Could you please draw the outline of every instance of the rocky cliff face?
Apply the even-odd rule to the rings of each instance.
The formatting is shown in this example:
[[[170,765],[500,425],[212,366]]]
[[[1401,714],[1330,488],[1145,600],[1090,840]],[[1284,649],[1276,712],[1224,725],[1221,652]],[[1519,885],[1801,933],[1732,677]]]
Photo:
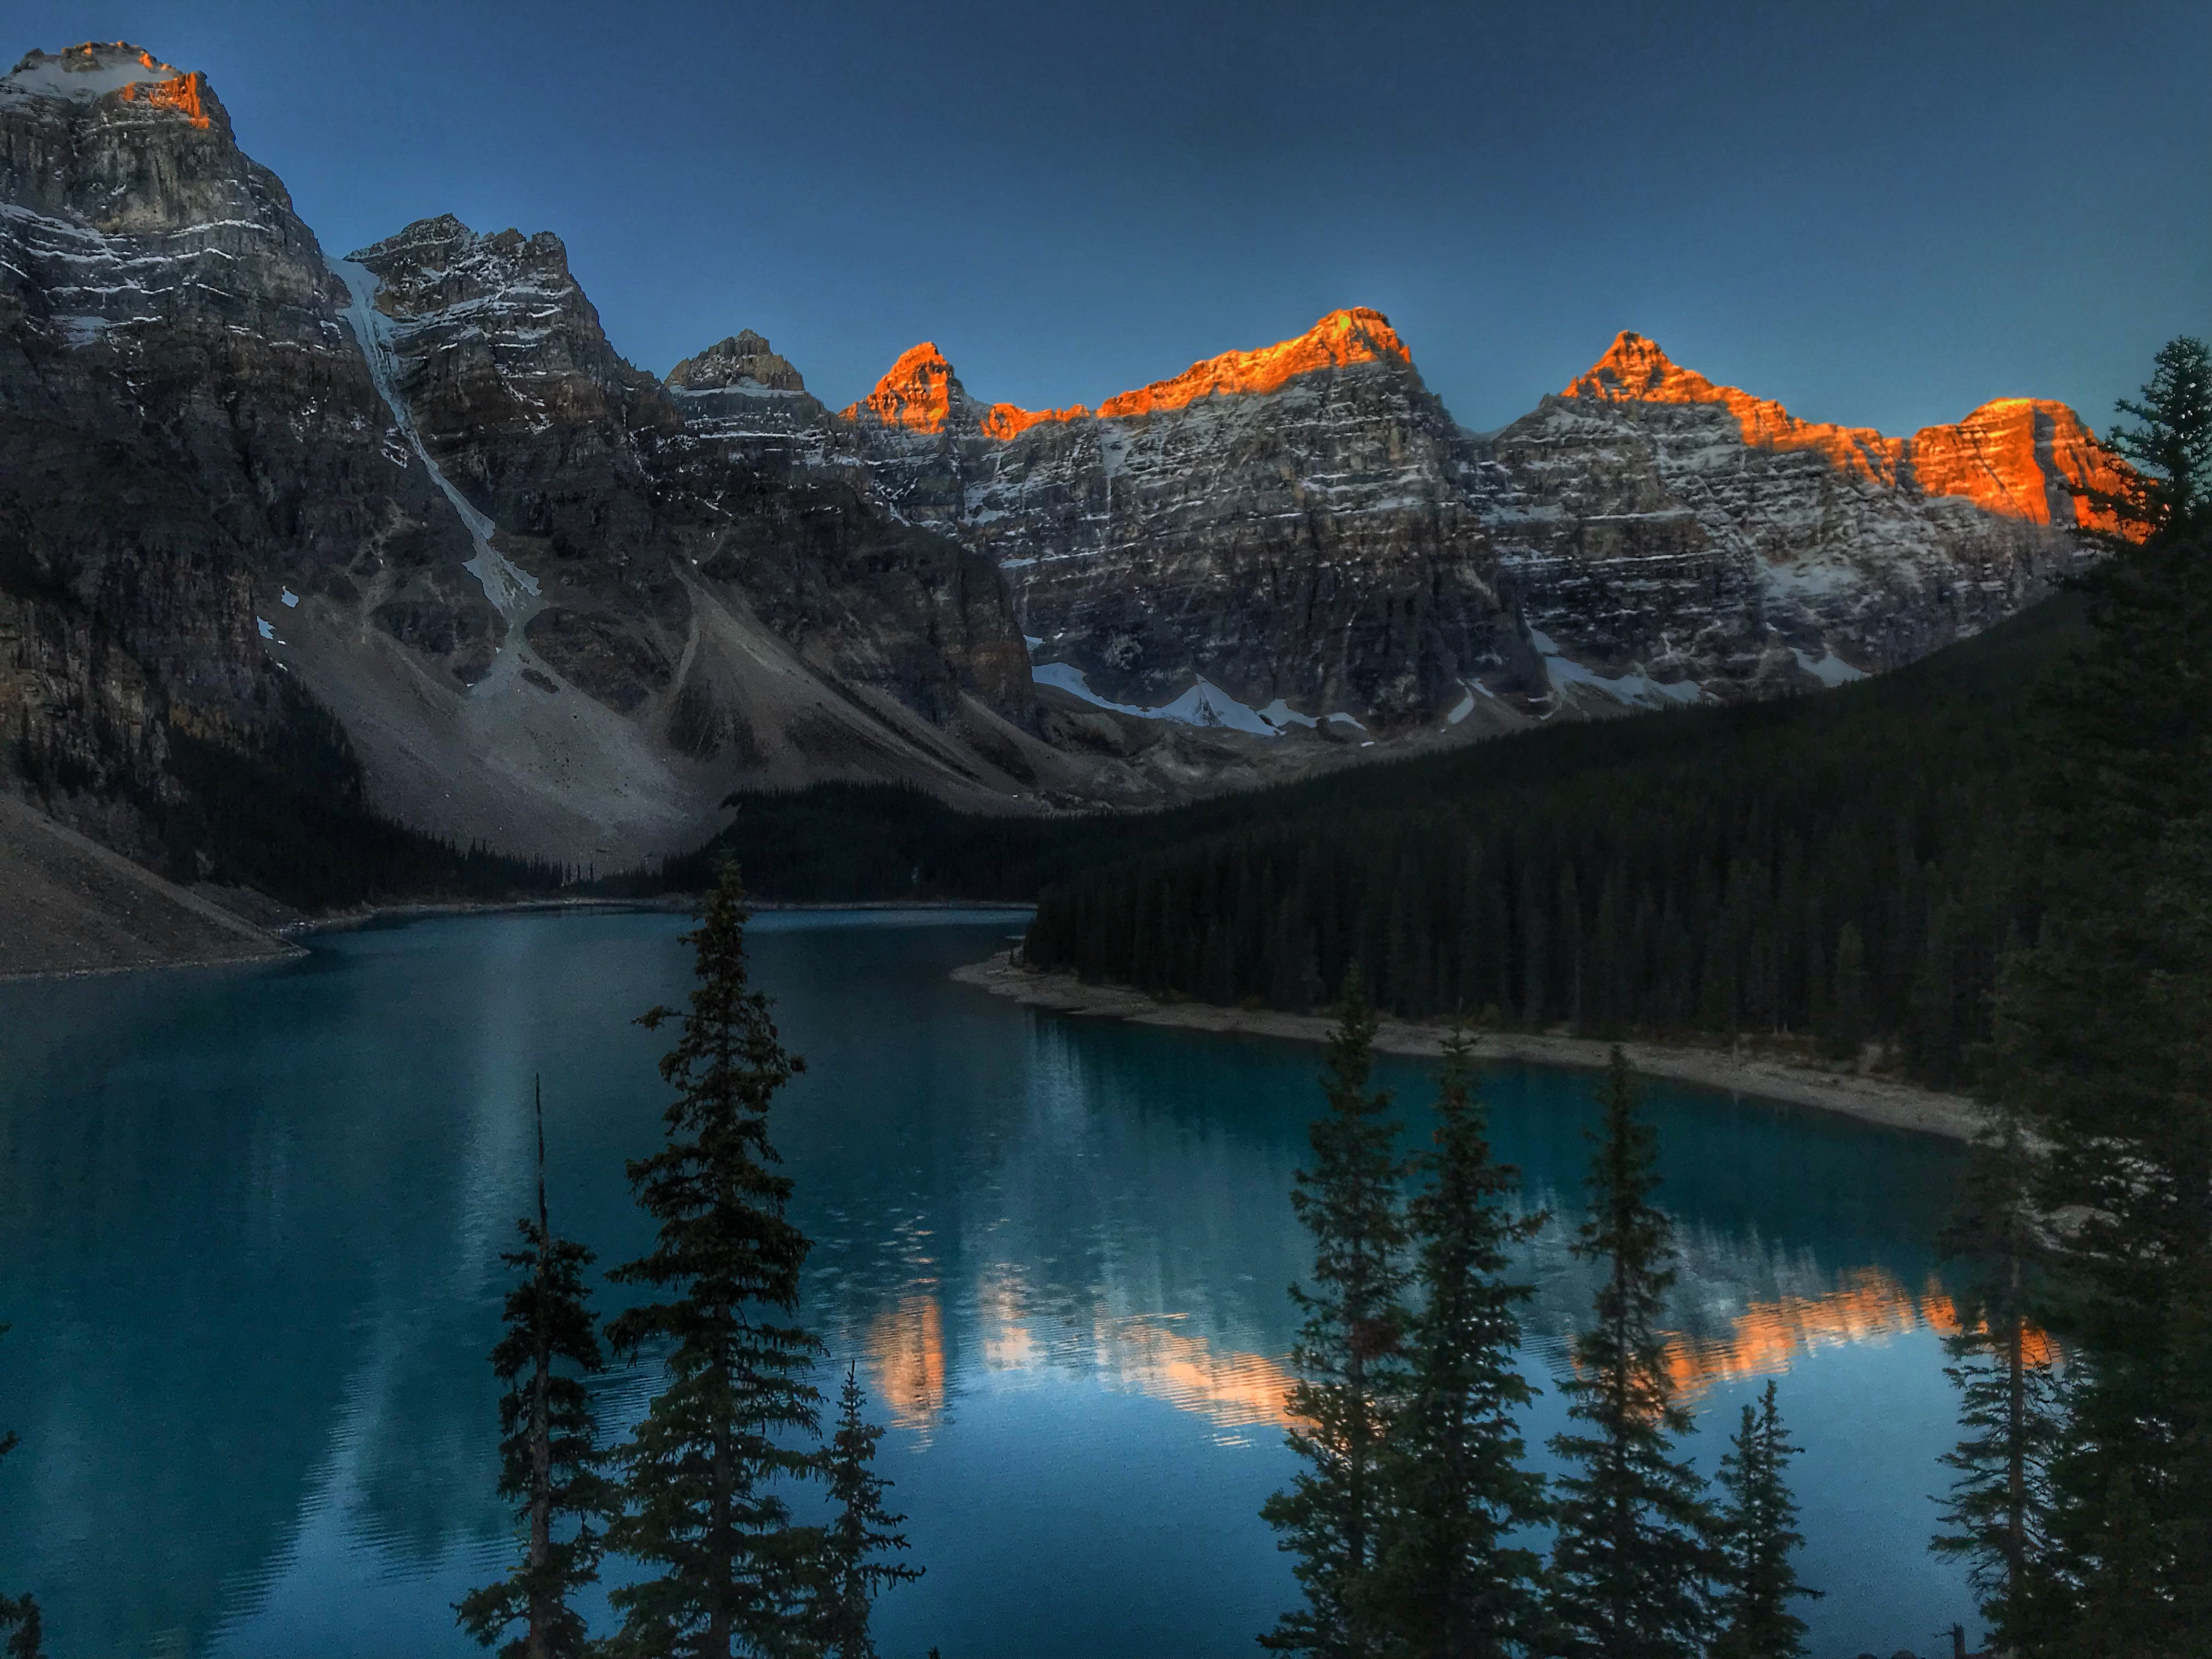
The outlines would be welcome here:
[[[380,399],[338,319],[337,290],[279,181],[238,150],[222,105],[204,79],[118,44],[27,56],[0,84],[0,539],[19,617],[35,617],[1,667],[23,732],[46,725],[63,751],[88,742],[79,709],[131,708],[135,787],[154,788],[164,726],[245,749],[281,743],[303,699],[264,647],[289,598],[322,592],[354,608],[393,599],[471,606],[459,568],[468,546],[459,526],[394,445]],[[93,788],[121,787],[103,773]]]
[[[477,234],[449,217],[417,222],[343,264],[389,366],[389,393],[504,573],[493,586],[521,637],[515,672],[529,685],[568,685],[640,728],[638,743],[716,779],[715,797],[744,782],[792,782],[851,768],[997,792],[1034,779],[1003,766],[1006,734],[1034,724],[1034,698],[1009,599],[988,558],[899,520],[833,477],[797,472],[748,441],[758,404],[786,436],[822,414],[797,373],[755,334],[730,339],[680,366],[665,386],[617,356],[552,234]],[[773,659],[781,689],[760,684],[763,647]]]
[[[833,775],[892,776],[1001,798],[1036,782],[1019,752],[1036,709],[1012,605],[988,558],[890,518],[835,482],[769,472],[687,427],[677,392],[621,362],[551,236],[477,235],[451,218],[425,221],[348,260],[327,261],[276,179],[238,149],[227,112],[205,80],[120,44],[29,55],[0,86],[0,708],[9,718],[9,773],[108,801],[168,791],[164,733],[179,729],[249,751],[285,752],[292,729],[324,734],[317,700],[340,715],[379,806],[436,832],[599,864],[696,843],[731,787]],[[805,398],[789,365],[737,340],[698,366],[701,391]],[[775,526],[800,520],[816,527],[802,558]]]

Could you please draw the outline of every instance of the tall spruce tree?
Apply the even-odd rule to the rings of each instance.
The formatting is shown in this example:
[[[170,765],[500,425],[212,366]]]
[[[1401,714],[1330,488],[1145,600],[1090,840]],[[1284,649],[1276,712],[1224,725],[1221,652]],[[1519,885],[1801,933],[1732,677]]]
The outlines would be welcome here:
[[[1358,1659],[1383,1651],[1375,1568],[1390,1496],[1382,1468],[1384,1440],[1407,1378],[1403,1352],[1406,1224],[1401,1194],[1406,1164],[1398,1153],[1389,1094],[1370,1089],[1375,1016],[1356,972],[1349,977],[1324,1068],[1325,1112],[1309,1127],[1314,1164],[1297,1173],[1293,1208],[1314,1240],[1313,1289],[1292,1286],[1289,1293],[1304,1316],[1291,1361],[1297,1379],[1288,1401],[1297,1424],[1285,1439],[1307,1466],[1262,1506],[1262,1516],[1283,1535],[1279,1547],[1299,1558],[1294,1571],[1308,1605],[1286,1613],[1260,1642],[1270,1650],[1332,1659]]]
[[[1796,1529],[1796,1509],[1787,1480],[1787,1465],[1797,1449],[1789,1442],[1779,1416],[1775,1382],[1768,1382],[1757,1408],[1743,1407],[1740,1427],[1722,1462],[1721,1484],[1727,1494],[1717,1531],[1722,1558],[1719,1630],[1711,1647],[1711,1659],[1802,1659],[1807,1626],[1790,1606],[1794,1600],[1820,1595],[1799,1584],[1792,1557],[1804,1540]]]
[[[854,1365],[848,1364],[827,1461],[827,1479],[833,1514],[825,1529],[821,1559],[824,1582],[818,1595],[820,1647],[836,1659],[875,1659],[870,1626],[873,1600],[888,1584],[920,1579],[925,1570],[884,1559],[908,1548],[907,1538],[896,1529],[906,1517],[886,1511],[882,1497],[891,1483],[873,1472],[872,1461],[884,1430],[864,1419],[865,1394]]]
[[[515,1503],[522,1545],[521,1558],[503,1580],[470,1593],[456,1607],[459,1622],[488,1648],[515,1625],[522,1628],[501,1650],[502,1659],[574,1659],[590,1650],[586,1620],[571,1604],[576,1591],[597,1580],[606,1518],[617,1498],[601,1468],[604,1459],[586,1379],[602,1369],[602,1353],[581,1272],[593,1259],[589,1249],[551,1233],[547,1207],[542,1093],[533,1089],[537,1141],[537,1217],[517,1221],[524,1248],[501,1256],[520,1275],[505,1304],[506,1332],[491,1353],[494,1372],[507,1388],[500,1402],[502,1471],[498,1492]]]
[[[1614,1047],[1601,1093],[1604,1120],[1587,1182],[1592,1206],[1572,1248],[1577,1256],[1604,1264],[1605,1278],[1595,1297],[1595,1323],[1574,1345],[1577,1376],[1559,1384],[1571,1401],[1569,1415],[1585,1429],[1557,1436],[1548,1443],[1569,1470],[1555,1477],[1557,1520],[1545,1645],[1551,1653],[1587,1659],[1691,1659],[1700,1652],[1713,1624],[1708,1582],[1719,1565],[1711,1540],[1715,1522],[1700,1480],[1688,1462],[1670,1456],[1674,1441],[1692,1428],[1688,1414],[1678,1405],[1656,1323],[1674,1275],[1670,1218],[1653,1204],[1656,1133],[1638,1115],[1638,1091],[1622,1051]]]
[[[2008,1626],[2023,1653],[2197,1654],[2212,1617],[2212,550],[2204,541],[2212,482],[2212,358],[2198,341],[2167,346],[2119,447],[2150,471],[2124,508],[2145,539],[2118,551],[2083,583],[2097,641],[2036,702],[2043,750],[2032,797],[2036,882],[2047,903],[2036,945],[2007,962],[1996,1011],[1995,1087],[2050,1151],[2047,1207],[2076,1218],[2060,1236],[2049,1313],[2068,1353],[2064,1425],[2051,1460],[2047,1544],[2034,1577],[2033,1606],[2015,1599]]]
[[[6,1651],[9,1659],[43,1659],[42,1613],[33,1596],[27,1593],[16,1597],[0,1595],[0,1629],[9,1632]],[[18,1435],[12,1431],[0,1431],[0,1461],[3,1461],[21,1443]],[[3,1336],[9,1328],[0,1324],[0,1336]]]
[[[2015,1108],[2002,1098],[1990,1106],[1970,1159],[1957,1210],[1942,1238],[1946,1253],[1967,1263],[1969,1273],[1958,1304],[1960,1328],[1947,1339],[1947,1375],[1960,1392],[1963,1438],[1942,1461],[1957,1474],[1942,1512],[1950,1529],[1932,1540],[1937,1553],[1967,1561],[1978,1605],[2001,1646],[2017,1650],[2033,1630],[2034,1575],[2047,1549],[2050,1462],[2063,1420],[2053,1348],[2033,1322],[2050,1302],[2050,1231],[2039,1205],[2046,1158]]]
[[[792,1522],[787,1484],[823,1473],[818,1449],[796,1443],[818,1437],[818,1393],[808,1379],[823,1346],[796,1322],[800,1273],[810,1243],[785,1214],[792,1187],[768,1138],[774,1094],[803,1066],[780,1042],[765,994],[750,988],[744,947],[745,897],[735,866],[726,865],[685,941],[696,950],[696,983],[684,1013],[658,1006],[639,1018],[650,1030],[679,1017],[681,1035],[659,1068],[678,1095],[665,1114],[666,1146],[627,1167],[638,1204],[659,1224],[653,1249],[610,1275],[619,1283],[650,1286],[665,1298],[628,1310],[609,1325],[609,1339],[623,1353],[651,1352],[665,1363],[668,1380],[619,1454],[627,1508],[609,1529],[609,1547],[658,1571],[610,1595],[623,1620],[617,1650],[663,1659],[797,1651],[812,1617],[821,1534]]]
[[[1497,1659],[1522,1650],[1536,1627],[1540,1556],[1509,1540],[1516,1532],[1547,1519],[1543,1477],[1522,1466],[1523,1446],[1515,1414],[1534,1394],[1513,1362],[1521,1339],[1517,1310],[1533,1286],[1504,1279],[1510,1247],[1531,1238],[1549,1218],[1544,1212],[1516,1217],[1506,1206],[1520,1186],[1517,1169],[1495,1162],[1487,1140],[1487,1114],[1476,1090],[1468,1044],[1457,1035],[1446,1042],[1432,1148],[1419,1160],[1428,1183],[1407,1206],[1423,1304],[1411,1328],[1404,1402],[1390,1430],[1382,1465],[1389,1498],[1376,1581],[1394,1652],[1425,1659]]]

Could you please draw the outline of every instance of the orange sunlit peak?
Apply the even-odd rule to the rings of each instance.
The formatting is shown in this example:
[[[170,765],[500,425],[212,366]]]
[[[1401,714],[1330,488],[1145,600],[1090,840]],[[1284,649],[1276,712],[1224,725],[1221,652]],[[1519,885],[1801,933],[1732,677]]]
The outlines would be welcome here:
[[[1893,438],[1869,428],[1799,420],[1780,404],[1717,383],[1673,362],[1655,341],[1626,330],[1591,368],[1565,386],[1561,396],[1596,401],[1719,404],[1730,411],[1746,445],[1773,452],[1817,452],[1844,474],[1887,487],[1910,486],[1925,496],[1962,497],[1993,514],[2042,524],[2069,523],[2099,531],[2118,528],[2117,517],[2088,497],[2125,494],[2127,477],[2069,406],[2051,400],[2009,398],[1987,402],[1960,422],[1922,428],[1910,439]]]
[[[869,417],[884,425],[927,433],[943,432],[951,410],[955,380],[951,366],[933,342],[922,341],[902,354],[866,398],[840,411],[848,422]]]
[[[1263,395],[1278,390],[1295,377],[1316,371],[1376,362],[1410,364],[1410,354],[1382,313],[1366,307],[1346,307],[1330,312],[1297,337],[1255,350],[1233,351],[1195,363],[1178,376],[1106,399],[1097,410],[1100,418],[1128,418],[1182,407],[1212,395]]]

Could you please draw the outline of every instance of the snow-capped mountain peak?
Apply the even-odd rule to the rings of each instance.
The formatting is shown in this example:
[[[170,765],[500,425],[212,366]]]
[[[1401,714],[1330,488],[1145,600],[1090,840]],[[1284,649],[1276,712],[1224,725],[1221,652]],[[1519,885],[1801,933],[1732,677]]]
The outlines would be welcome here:
[[[210,125],[205,76],[156,60],[150,52],[126,42],[85,43],[52,55],[33,49],[0,82],[0,100],[52,100],[86,105],[111,95],[153,108],[176,111],[198,127]]]

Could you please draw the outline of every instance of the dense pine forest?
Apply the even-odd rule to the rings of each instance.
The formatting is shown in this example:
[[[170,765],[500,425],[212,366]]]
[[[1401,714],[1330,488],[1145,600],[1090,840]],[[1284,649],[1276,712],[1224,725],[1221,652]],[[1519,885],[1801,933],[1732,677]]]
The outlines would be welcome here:
[[[1895,1044],[1914,1075],[1944,1083],[1961,1077],[1971,1046],[1985,1036],[1999,954],[2033,935],[2039,916],[2015,834],[2032,744],[2024,716],[2030,685],[2063,664],[2088,637],[2079,598],[2069,594],[1903,671],[1838,690],[1755,707],[1695,710],[1521,734],[1445,757],[1371,769],[1249,799],[1233,824],[1082,870],[1045,887],[1026,951],[1030,963],[1170,994],[1305,1010],[1328,1001],[1355,966],[1381,1006],[1409,1018],[1462,1013],[1482,1024],[1545,1028],[1563,1022],[1586,1034],[1762,1032],[1815,1036],[1839,1056],[1875,1038]]]

